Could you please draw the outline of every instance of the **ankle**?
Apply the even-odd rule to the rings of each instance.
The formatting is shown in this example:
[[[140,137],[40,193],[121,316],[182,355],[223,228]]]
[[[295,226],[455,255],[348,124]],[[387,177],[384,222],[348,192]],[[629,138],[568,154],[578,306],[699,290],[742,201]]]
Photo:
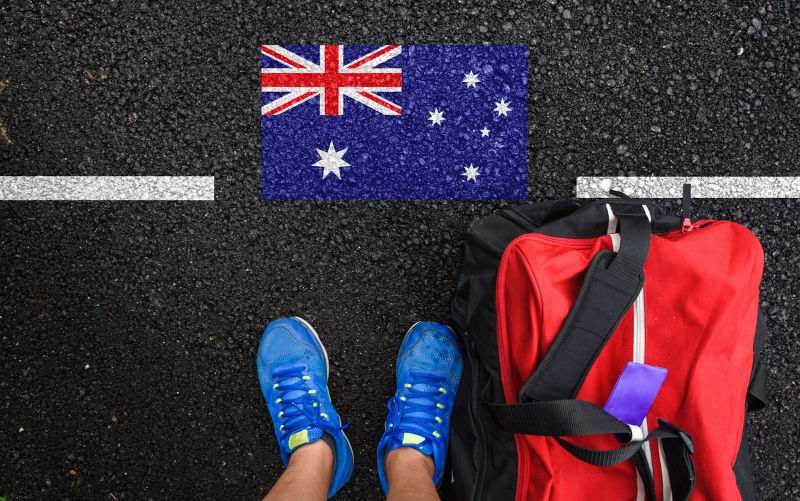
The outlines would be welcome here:
[[[303,445],[294,450],[289,459],[289,463],[287,468],[302,468],[307,469],[312,468],[316,471],[327,472],[328,478],[332,473],[334,458],[332,449],[321,439],[312,443]]]
[[[432,479],[435,471],[435,465],[432,456],[424,454],[416,449],[409,447],[399,447],[388,452],[386,459],[386,469],[387,477],[392,477],[394,472],[407,472],[424,473],[427,477]]]
[[[291,453],[287,467],[263,501],[281,501],[299,499],[317,499],[321,500],[326,498],[331,486],[331,479],[330,475],[333,456],[329,447],[321,440],[316,442],[299,446]]]

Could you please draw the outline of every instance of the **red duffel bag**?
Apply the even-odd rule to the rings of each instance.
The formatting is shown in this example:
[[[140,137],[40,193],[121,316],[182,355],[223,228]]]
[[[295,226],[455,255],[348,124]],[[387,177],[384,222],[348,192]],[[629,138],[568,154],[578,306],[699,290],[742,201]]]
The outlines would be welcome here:
[[[452,473],[446,495],[458,500],[665,500],[753,500],[752,470],[744,430],[745,412],[763,407],[766,373],[757,362],[766,332],[759,310],[759,290],[764,258],[759,242],[744,226],[729,221],[689,220],[687,196],[682,217],[665,215],[654,203],[624,198],[589,203],[549,202],[514,207],[472,223],[467,237],[464,263],[452,309],[454,323],[464,345],[466,362],[452,419],[450,454]]]

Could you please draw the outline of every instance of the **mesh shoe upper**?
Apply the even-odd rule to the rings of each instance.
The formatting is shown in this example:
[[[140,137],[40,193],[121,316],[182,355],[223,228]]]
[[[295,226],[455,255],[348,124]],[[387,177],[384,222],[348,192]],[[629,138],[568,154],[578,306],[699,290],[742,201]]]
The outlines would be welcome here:
[[[290,453],[298,447],[317,441],[326,433],[333,437],[335,444],[334,472],[328,497],[332,496],[351,477],[353,466],[353,455],[351,447],[342,430],[341,421],[330,400],[327,385],[328,366],[327,355],[316,333],[310,325],[300,318],[292,317],[271,322],[265,331],[260,344],[257,365],[260,385],[271,415],[284,464],[288,465]]]
[[[385,425],[385,430],[378,445],[378,469],[382,487],[388,494],[388,487],[385,471],[385,459],[388,452],[399,447],[412,447],[427,455],[431,455],[435,463],[434,483],[439,484],[444,466],[449,438],[449,419],[462,368],[462,360],[459,346],[452,331],[447,327],[435,323],[421,322],[412,327],[405,336],[398,355],[397,366],[397,392],[388,402],[389,413]]]

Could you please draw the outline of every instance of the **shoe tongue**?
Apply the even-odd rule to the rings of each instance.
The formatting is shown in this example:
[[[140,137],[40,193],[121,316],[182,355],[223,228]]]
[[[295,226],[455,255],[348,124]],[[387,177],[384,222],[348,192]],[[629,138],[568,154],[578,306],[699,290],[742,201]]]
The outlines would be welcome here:
[[[389,449],[391,450],[396,448],[405,446],[414,448],[427,455],[431,455],[433,452],[432,442],[425,436],[430,434],[431,430],[422,425],[415,423],[410,423],[404,419],[403,428],[404,432],[398,433]],[[406,409],[403,414],[404,418],[421,418],[431,419],[429,412],[423,408],[418,409]],[[435,406],[437,401],[430,397],[414,397],[412,392],[411,394],[406,395],[407,402],[429,406]],[[427,383],[415,383],[410,388],[416,392],[438,392],[438,387]]]
[[[314,442],[320,439],[323,433],[322,428],[312,426],[304,429],[300,429],[289,436],[287,443],[288,448],[290,452],[301,445]],[[288,391],[281,399],[288,404],[284,409],[291,408],[295,411],[292,404],[289,401],[302,398],[308,394],[307,390],[300,389]],[[303,381],[301,377],[292,377],[282,380],[280,384],[286,386],[299,384]],[[288,418],[286,422],[286,426],[292,426],[298,424],[298,421],[308,419],[299,415]]]
[[[291,390],[282,397],[283,400],[292,400],[303,396],[308,392],[305,390]],[[297,385],[303,381],[301,377],[291,377],[285,379],[281,381],[281,385],[287,386],[292,385]]]
[[[422,397],[414,396],[414,393],[410,393],[406,396],[406,400],[415,404],[419,404],[431,407],[435,406],[437,402],[433,397]],[[411,386],[411,390],[415,390],[415,392],[435,393],[439,391],[438,387],[427,383],[416,383]],[[421,417],[430,418],[428,410],[424,408],[418,409],[407,409],[404,415],[411,417]]]
[[[434,392],[438,391],[438,387],[429,383],[421,382],[413,384],[411,388],[414,390],[422,392]]]

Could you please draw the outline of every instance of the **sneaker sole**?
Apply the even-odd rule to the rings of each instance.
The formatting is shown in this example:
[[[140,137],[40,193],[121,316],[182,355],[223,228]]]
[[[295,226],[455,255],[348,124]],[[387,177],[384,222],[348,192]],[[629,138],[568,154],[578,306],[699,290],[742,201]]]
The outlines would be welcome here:
[[[314,328],[307,321],[300,317],[294,316],[293,318],[299,321],[307,327],[312,332],[323,351],[326,365],[326,381],[329,376],[329,361],[327,351],[318,334]],[[354,457],[353,449],[348,437],[342,429],[342,434],[346,440],[350,453],[350,457]],[[348,480],[351,475],[352,475],[353,469],[351,466],[347,475]],[[340,416],[340,421],[339,426],[342,425]],[[330,399],[330,393],[328,389],[328,394]],[[327,383],[326,385],[326,391],[327,389]]]
[[[322,349],[324,355],[326,366],[326,380],[329,376],[329,364],[328,355],[324,345],[321,341],[321,339],[315,329],[311,326],[309,322],[300,317],[295,316],[290,318],[292,318],[299,321],[307,327],[312,333],[315,337],[319,345]]]

